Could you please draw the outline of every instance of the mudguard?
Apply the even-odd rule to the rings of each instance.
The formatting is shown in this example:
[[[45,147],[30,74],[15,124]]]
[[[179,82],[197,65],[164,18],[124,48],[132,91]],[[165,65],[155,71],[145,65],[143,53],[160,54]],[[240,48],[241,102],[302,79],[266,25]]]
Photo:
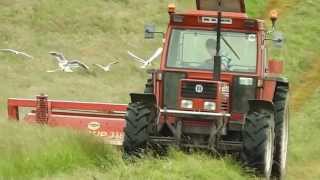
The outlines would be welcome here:
[[[131,102],[143,102],[147,104],[156,104],[156,98],[154,94],[150,93],[132,93],[130,94],[131,100]]]
[[[278,87],[279,86],[285,86],[289,88],[289,82],[288,78],[281,76],[268,76],[263,79],[265,80],[271,80],[276,81]]]
[[[270,111],[274,111],[275,109],[274,110],[274,106],[273,102],[268,101],[264,100],[248,100],[249,105],[249,109],[252,110],[256,110],[265,109]]]

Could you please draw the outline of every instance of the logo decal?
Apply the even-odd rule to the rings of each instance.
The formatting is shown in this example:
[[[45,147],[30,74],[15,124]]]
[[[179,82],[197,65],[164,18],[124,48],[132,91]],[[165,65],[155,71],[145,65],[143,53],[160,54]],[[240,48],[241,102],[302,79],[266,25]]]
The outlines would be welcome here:
[[[101,125],[99,122],[92,122],[88,123],[88,126],[87,126],[89,130],[95,131],[99,129],[100,129]]]
[[[202,93],[204,89],[203,85],[199,84],[198,83],[195,87],[195,92],[198,93]]]

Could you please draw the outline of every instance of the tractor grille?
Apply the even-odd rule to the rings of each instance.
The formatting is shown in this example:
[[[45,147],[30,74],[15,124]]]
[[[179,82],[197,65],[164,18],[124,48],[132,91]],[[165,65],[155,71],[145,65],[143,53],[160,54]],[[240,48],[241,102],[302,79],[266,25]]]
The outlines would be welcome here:
[[[221,102],[221,111],[228,112],[229,110],[229,104],[226,100],[226,102]]]
[[[217,97],[217,84],[215,83],[196,82],[193,82],[183,81],[182,84],[181,89],[181,96],[185,98],[193,98],[210,99],[216,99]],[[196,89],[198,85],[202,86],[203,87],[202,92],[197,91]]]

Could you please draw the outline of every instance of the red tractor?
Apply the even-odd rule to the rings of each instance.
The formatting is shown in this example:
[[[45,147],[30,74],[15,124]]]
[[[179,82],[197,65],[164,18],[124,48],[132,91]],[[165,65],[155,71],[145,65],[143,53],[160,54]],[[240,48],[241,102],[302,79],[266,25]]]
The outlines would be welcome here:
[[[148,80],[144,93],[132,93],[126,116],[126,123],[123,147],[126,154],[137,155],[150,145],[175,145],[184,149],[192,148],[209,150],[215,152],[238,152],[242,160],[250,167],[256,169],[258,173],[268,178],[272,175],[281,178],[285,175],[288,136],[288,102],[289,84],[286,78],[281,75],[283,67],[282,62],[268,59],[267,36],[273,32],[267,32],[263,20],[249,19],[245,12],[245,5],[243,0],[226,1],[210,0],[197,0],[197,9],[183,13],[176,13],[174,4],[169,5],[168,11],[170,19],[163,46],[164,50],[161,60],[160,70],[151,71],[152,77]],[[152,25],[146,25],[145,30],[145,38],[153,38],[156,31]],[[273,33],[277,36],[272,39],[278,45],[282,43],[283,39],[279,33]],[[277,16],[274,11],[271,18],[275,26]]]
[[[267,31],[263,20],[251,19],[246,15],[244,0],[197,0],[197,10],[193,10],[182,13],[176,13],[175,5],[169,4],[168,11],[170,19],[167,30],[164,34],[163,52],[161,60],[160,69],[150,71],[151,77],[147,82],[144,93],[132,93],[130,105],[122,105],[103,103],[57,101],[48,100],[47,96],[38,96],[36,100],[22,99],[8,99],[8,113],[10,119],[19,120],[19,108],[23,107],[34,108],[23,118],[26,122],[47,124],[51,126],[70,127],[78,129],[86,129],[91,133],[105,138],[109,143],[123,145],[124,153],[128,155],[138,155],[149,147],[165,147],[172,145],[185,149],[202,149],[213,152],[228,152],[237,154],[246,165],[256,170],[257,174],[267,178],[274,177],[281,179],[285,178],[286,167],[288,136],[288,117],[289,81],[282,76],[283,68],[283,62],[269,59],[267,43],[270,39],[276,46],[281,46],[283,39],[281,33],[275,33],[274,29],[277,15],[274,11],[271,16],[273,24],[273,31]],[[145,38],[154,38],[156,32],[154,25],[145,25]]]

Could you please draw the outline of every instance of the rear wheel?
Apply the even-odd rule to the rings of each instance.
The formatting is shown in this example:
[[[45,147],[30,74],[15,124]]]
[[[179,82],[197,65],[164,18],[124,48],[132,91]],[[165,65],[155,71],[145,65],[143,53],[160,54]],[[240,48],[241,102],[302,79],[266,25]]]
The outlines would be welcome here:
[[[288,89],[287,87],[279,86],[277,88],[274,100],[275,107],[276,111],[275,120],[275,145],[274,162],[273,166],[272,175],[278,179],[284,179],[286,175],[287,163],[288,138],[289,121]]]
[[[125,118],[126,122],[126,126],[124,130],[125,135],[123,145],[124,153],[127,155],[140,156],[145,150],[149,141],[149,135],[152,130],[151,128],[152,126],[152,121],[154,117],[154,112],[152,106],[141,102],[137,102],[129,104],[127,111],[126,117]]]
[[[255,170],[257,175],[264,177],[267,179],[269,179],[271,175],[272,166],[273,162],[274,140],[274,114],[268,111],[261,110],[260,112],[256,112],[252,111],[247,114],[246,121],[242,132],[243,144],[243,150],[241,153],[241,157],[245,164],[249,167]]]

